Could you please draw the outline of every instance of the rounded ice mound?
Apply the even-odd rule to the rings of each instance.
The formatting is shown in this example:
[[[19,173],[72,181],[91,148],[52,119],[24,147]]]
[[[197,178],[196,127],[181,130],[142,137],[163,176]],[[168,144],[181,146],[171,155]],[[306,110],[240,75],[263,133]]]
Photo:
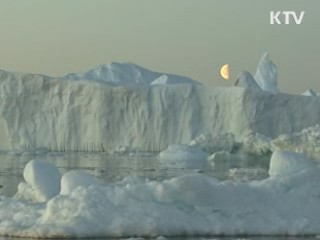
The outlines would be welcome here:
[[[269,169],[269,173],[270,177],[278,177],[285,176],[297,173],[304,170],[314,167],[314,163],[308,158],[305,155],[298,153],[286,151],[276,150],[272,155],[271,157]]]
[[[63,175],[61,179],[61,189],[60,194],[62,195],[66,195],[70,194],[73,190],[80,186],[84,187],[88,187],[92,185],[101,185],[100,181],[93,176],[81,170],[71,170]]]
[[[259,86],[250,72],[246,71],[241,71],[237,77],[235,82],[234,85],[234,86],[248,88],[261,92],[262,92],[262,90]]]
[[[38,160],[32,160],[26,164],[23,174],[24,178],[26,182],[34,191],[38,196],[35,198],[41,201],[46,201],[50,199],[59,194],[60,190],[60,174],[57,168],[53,164],[46,162]]]
[[[178,167],[194,168],[201,169],[206,167],[208,154],[198,147],[194,146],[179,144],[173,144],[168,146],[168,148],[161,152],[160,152],[159,156],[161,163],[172,166],[173,165],[180,166]]]

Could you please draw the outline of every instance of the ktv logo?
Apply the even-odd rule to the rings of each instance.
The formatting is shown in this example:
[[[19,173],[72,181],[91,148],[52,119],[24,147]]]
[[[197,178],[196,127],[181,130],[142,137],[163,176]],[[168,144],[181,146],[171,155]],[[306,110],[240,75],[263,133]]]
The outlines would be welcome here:
[[[289,24],[293,24],[300,25],[303,21],[305,15],[305,11],[301,11],[300,13],[293,11],[270,11],[270,24],[272,25],[276,24],[279,25],[284,24],[288,25]]]

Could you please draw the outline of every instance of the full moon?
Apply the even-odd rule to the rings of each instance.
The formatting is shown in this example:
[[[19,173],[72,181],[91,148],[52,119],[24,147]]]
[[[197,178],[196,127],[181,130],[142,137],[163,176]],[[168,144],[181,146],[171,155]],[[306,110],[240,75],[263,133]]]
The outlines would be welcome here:
[[[221,76],[226,80],[229,80],[229,66],[230,65],[226,64],[222,66],[220,72]]]

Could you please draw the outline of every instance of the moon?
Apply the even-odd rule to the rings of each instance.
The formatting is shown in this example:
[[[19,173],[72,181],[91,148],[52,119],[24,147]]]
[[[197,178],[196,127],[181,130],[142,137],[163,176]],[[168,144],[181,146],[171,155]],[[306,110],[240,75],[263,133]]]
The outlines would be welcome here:
[[[221,76],[226,80],[229,80],[229,66],[230,65],[226,64],[222,66],[220,72]]]

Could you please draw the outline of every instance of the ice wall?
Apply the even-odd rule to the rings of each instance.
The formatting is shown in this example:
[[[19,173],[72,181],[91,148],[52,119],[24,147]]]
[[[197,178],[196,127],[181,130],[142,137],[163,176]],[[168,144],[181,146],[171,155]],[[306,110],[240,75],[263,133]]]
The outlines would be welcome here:
[[[193,84],[164,85],[148,86],[111,86],[97,82],[54,79],[39,75],[12,75],[2,72],[0,76],[0,150],[20,150],[44,147],[51,150],[66,151],[105,151],[112,150],[120,146],[128,146],[148,151],[157,151],[165,149],[169,144],[180,143],[188,143],[201,134],[206,133],[213,134],[234,133],[237,139],[247,128],[273,138],[281,134],[295,132],[318,123],[320,119],[320,98],[279,94],[258,93],[249,89],[235,87],[231,88],[218,88]]]

